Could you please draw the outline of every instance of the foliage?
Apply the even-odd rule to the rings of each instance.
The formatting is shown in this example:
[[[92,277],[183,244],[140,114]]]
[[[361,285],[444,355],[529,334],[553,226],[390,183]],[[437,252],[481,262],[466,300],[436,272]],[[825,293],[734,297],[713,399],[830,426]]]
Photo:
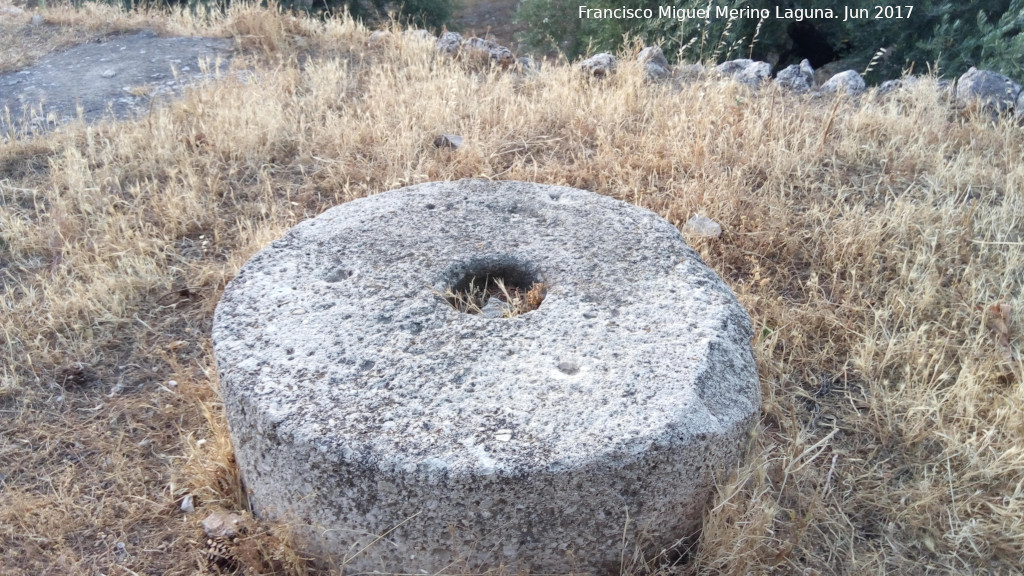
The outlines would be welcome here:
[[[711,19],[678,19],[657,17],[661,0],[642,0],[629,6],[653,10],[653,19],[580,19],[578,9],[580,3],[563,0],[523,0],[517,17],[528,26],[523,38],[525,45],[542,50],[557,49],[571,59],[589,51],[616,50],[630,37],[648,44],[659,43],[670,58],[719,62],[728,58],[751,57],[770,61],[781,67],[808,57],[816,67],[833,60],[841,60],[851,68],[863,71],[882,47],[884,56],[872,64],[872,80],[895,77],[908,68],[919,71],[937,67],[941,73],[957,75],[973,65],[1012,75],[1023,72],[1019,55],[1024,53],[1024,0],[986,0],[968,3],[913,4],[909,18],[885,17],[873,0],[852,0],[842,6],[826,0],[809,0],[798,5],[805,10],[833,9],[834,19],[803,19],[777,17],[798,4],[787,0],[738,0],[712,3]],[[719,6],[740,9],[768,10],[769,18],[741,17],[730,19],[715,16],[714,9]],[[709,0],[684,0],[672,4],[679,9],[707,8]],[[596,0],[587,4],[588,8],[618,8],[623,4],[615,0]],[[866,10],[867,17],[844,19],[847,11]],[[904,14],[909,6],[900,6]]]
[[[404,23],[438,29],[444,25],[452,16],[455,6],[455,0],[407,0],[396,2],[389,0],[283,0],[271,1],[263,0],[259,3],[264,6],[275,5],[283,9],[307,12],[322,15],[347,13],[357,19],[366,22],[381,21],[393,16]],[[223,13],[232,0],[107,0],[108,3],[118,5],[127,10],[139,8],[184,8],[194,13],[199,9],[214,10]],[[76,5],[81,5],[82,0],[74,0]]]

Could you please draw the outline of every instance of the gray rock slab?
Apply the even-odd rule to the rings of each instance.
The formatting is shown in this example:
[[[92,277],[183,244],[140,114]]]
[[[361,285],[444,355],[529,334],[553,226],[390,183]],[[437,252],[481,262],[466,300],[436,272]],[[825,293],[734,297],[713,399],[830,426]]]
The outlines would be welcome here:
[[[81,115],[88,123],[106,116],[123,119],[146,111],[151,100],[177,96],[191,82],[205,75],[226,70],[230,60],[231,40],[217,38],[187,37],[159,37],[154,31],[147,31],[113,36],[48,55],[32,67],[0,75],[0,135],[27,126],[30,132],[39,133]],[[7,125],[3,112],[5,107],[11,114],[11,125]],[[209,68],[205,72],[201,64],[209,61]]]
[[[971,67],[968,71],[961,75],[956,84],[956,100],[958,104],[965,105],[972,102],[976,102],[994,114],[1002,113],[1013,108],[1022,87],[1007,76],[991,71]]]
[[[778,85],[783,88],[798,93],[804,93],[809,91],[813,87],[814,79],[814,71],[807,59],[803,59],[799,65],[790,65],[778,73],[775,80]]]
[[[822,92],[835,93],[844,93],[852,95],[860,94],[866,90],[866,84],[862,76],[854,70],[847,70],[834,75],[821,86]]]
[[[302,223],[255,255],[229,284],[216,310],[212,333],[222,395],[238,463],[256,513],[289,522],[308,551],[358,571],[434,573],[457,565],[475,572],[503,566],[511,571],[596,573],[612,569],[639,544],[657,552],[698,529],[717,473],[737,463],[760,408],[760,389],[752,352],[750,318],[728,288],[685,243],[677,228],[651,212],[611,198],[576,189],[519,182],[464,181],[421,184],[349,202]],[[523,287],[542,281],[547,293],[538,309],[509,318],[459,312],[441,295],[489,275]]]
[[[616,58],[609,53],[602,52],[588,58],[579,63],[579,68],[584,74],[598,78],[608,77],[616,69]]]

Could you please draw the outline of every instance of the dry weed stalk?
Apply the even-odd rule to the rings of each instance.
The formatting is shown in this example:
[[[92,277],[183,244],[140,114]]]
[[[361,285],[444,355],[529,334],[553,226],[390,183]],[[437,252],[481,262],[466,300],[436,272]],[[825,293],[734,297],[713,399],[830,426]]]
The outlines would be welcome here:
[[[667,89],[645,89],[626,72],[594,86],[580,84],[569,66],[549,66],[538,75],[475,74],[460,66],[439,66],[423,42],[404,38],[366,54],[367,30],[345,17],[320,22],[234,5],[222,20],[164,25],[209,34],[245,34],[240,61],[264,62],[245,83],[233,77],[199,88],[137,122],[67,127],[60,133],[0,143],[0,474],[0,563],[8,574],[108,572],[115,564],[137,573],[193,573],[202,514],[214,507],[243,507],[210,354],[209,321],[224,286],[250,255],[298,222],[342,202],[406,184],[483,175],[579,187],[636,202],[667,217],[707,212],[734,231],[727,241],[697,245],[703,259],[727,281],[751,314],[765,406],[745,463],[725,475],[684,569],[697,574],[828,573],[1015,573],[1024,554],[1024,443],[1021,345],[1024,143],[1018,126],[950,115],[932,78],[908,89],[908,97],[885,103],[751,96],[738,114],[731,95],[701,81]],[[255,532],[253,574],[291,548],[270,529]],[[439,155],[422,144],[441,131],[456,131],[475,143],[460,154]],[[109,12],[52,8],[76,26],[102,26]],[[181,514],[178,501],[186,491],[197,500],[196,516]],[[660,565],[644,561],[636,572],[657,573]]]

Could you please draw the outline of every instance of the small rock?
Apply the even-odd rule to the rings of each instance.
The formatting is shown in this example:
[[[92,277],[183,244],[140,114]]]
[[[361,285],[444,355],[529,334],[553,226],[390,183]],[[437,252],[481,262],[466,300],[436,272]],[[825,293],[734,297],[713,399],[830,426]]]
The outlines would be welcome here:
[[[676,75],[681,79],[687,81],[697,80],[703,78],[707,73],[706,67],[699,63],[695,63],[693,64],[681,64],[676,67]]]
[[[496,441],[507,442],[511,440],[512,436],[512,430],[506,429],[496,430],[494,437]]]
[[[649,46],[641,50],[637,57],[637,62],[643,66],[645,71],[645,75],[648,80],[655,80],[663,78],[669,75],[668,62],[659,46]]]
[[[957,103],[962,106],[975,101],[983,108],[997,114],[1004,112],[1015,106],[1021,92],[1021,86],[1006,76],[995,72],[972,67],[957,80],[955,96]],[[1021,114],[1018,108],[1017,115]]]
[[[195,511],[193,495],[187,493],[184,497],[180,506],[180,510],[184,513],[189,514]]]
[[[0,14],[5,14],[13,16],[19,16],[24,14],[24,10],[16,6],[5,6],[0,9]]]
[[[717,238],[721,236],[722,228],[718,223],[707,217],[699,214],[694,214],[685,224],[682,230],[684,234],[688,234],[696,236]]]
[[[487,40],[477,37],[471,37],[462,45],[461,52],[462,56],[479,60],[496,63],[506,69],[514,63],[515,59],[511,51],[507,48],[498,44],[491,40]]]
[[[435,41],[435,49],[443,54],[450,56],[455,56],[458,54],[463,42],[463,37],[459,34],[455,32],[445,32]]]
[[[442,134],[434,139],[433,145],[438,148],[458,149],[462,144],[464,139],[460,136],[451,134]]]
[[[807,59],[803,59],[799,65],[791,65],[778,73],[775,80],[776,84],[783,88],[794,92],[801,93],[807,92],[813,87],[814,77],[814,71]]]
[[[614,70],[616,63],[615,59],[610,53],[600,53],[582,61],[579,65],[580,69],[587,75],[598,78],[602,78],[611,74]]]
[[[205,533],[209,538],[225,538],[229,539],[237,537],[242,530],[242,525],[243,519],[239,514],[223,511],[214,511],[202,521],[202,526]]]
[[[724,62],[716,66],[715,70],[721,74],[731,77],[736,81],[747,85],[756,87],[771,76],[771,65],[766,62],[756,61],[749,59],[738,59],[730,61]]]
[[[656,80],[664,78],[670,74],[668,68],[661,66],[653,62],[649,62],[644,64],[645,76],[648,80]]]
[[[43,16],[39,14],[34,14],[31,20],[31,26],[39,26],[43,24],[45,20]]]
[[[861,93],[866,89],[866,85],[861,75],[854,70],[847,70],[837,74],[832,77],[821,86],[821,91],[826,92],[835,93],[844,92],[851,95]]]
[[[649,63],[653,63],[663,68],[668,68],[668,62],[662,50],[659,46],[648,46],[640,51],[637,57],[637,62],[644,66]]]
[[[904,86],[904,79],[892,79],[884,82],[877,88],[876,93],[877,96],[885,96],[895,92],[901,91]]]
[[[110,78],[114,77],[117,73],[117,71],[112,69],[107,69],[101,73],[101,77],[106,78]]]

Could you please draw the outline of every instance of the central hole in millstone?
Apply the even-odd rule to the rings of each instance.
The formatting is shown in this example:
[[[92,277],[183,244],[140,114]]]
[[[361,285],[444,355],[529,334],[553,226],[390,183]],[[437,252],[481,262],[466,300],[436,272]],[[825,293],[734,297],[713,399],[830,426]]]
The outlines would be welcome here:
[[[472,266],[458,278],[445,293],[445,297],[450,304],[459,311],[470,314],[478,314],[494,318],[501,317],[508,318],[537,309],[541,304],[546,293],[546,287],[536,275],[523,266],[510,263],[484,264]]]

